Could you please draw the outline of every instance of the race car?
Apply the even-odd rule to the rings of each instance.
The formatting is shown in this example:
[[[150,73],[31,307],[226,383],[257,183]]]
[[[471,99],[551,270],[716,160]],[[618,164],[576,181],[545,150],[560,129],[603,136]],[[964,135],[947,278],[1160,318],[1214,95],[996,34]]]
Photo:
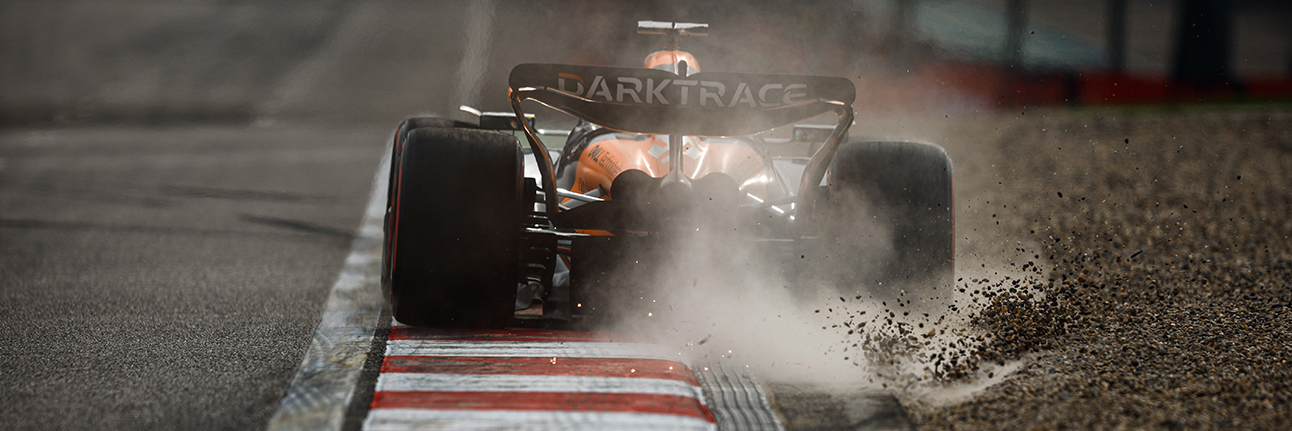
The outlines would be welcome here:
[[[678,48],[680,37],[707,35],[707,24],[640,21],[637,32],[666,36],[666,49],[648,55],[643,68],[553,64],[520,64],[510,71],[508,96],[513,112],[490,113],[462,107],[479,118],[477,122],[418,116],[404,120],[394,132],[384,237],[382,288],[395,319],[409,325],[451,328],[498,328],[516,323],[518,314],[546,322],[579,322],[606,310],[620,297],[636,297],[652,265],[661,264],[677,244],[700,233],[721,236],[719,244],[774,256],[801,280],[825,280],[842,292],[893,293],[892,289],[950,286],[953,278],[954,222],[951,161],[942,147],[921,143],[848,140],[854,120],[855,85],[841,77],[714,72],[702,72],[695,56]],[[534,101],[578,119],[568,131],[538,130],[535,116],[522,110],[523,101]],[[799,124],[830,113],[838,120],[831,124]],[[860,233],[877,225],[888,233],[881,238]]]

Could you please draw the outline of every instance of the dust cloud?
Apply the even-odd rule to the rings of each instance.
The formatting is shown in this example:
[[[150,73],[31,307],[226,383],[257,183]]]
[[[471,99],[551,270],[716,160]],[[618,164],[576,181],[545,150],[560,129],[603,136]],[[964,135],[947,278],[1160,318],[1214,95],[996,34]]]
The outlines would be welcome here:
[[[858,356],[838,347],[841,338],[837,318],[828,311],[831,297],[837,303],[839,295],[829,286],[808,284],[792,279],[786,268],[800,256],[768,257],[730,238],[701,233],[670,247],[657,276],[648,281],[654,294],[630,299],[616,309],[621,310],[610,326],[615,332],[651,334],[667,344],[681,347],[697,363],[721,363],[739,368],[746,367],[765,378],[791,381],[828,379],[862,381],[867,375],[866,369],[851,361]]]
[[[1037,247],[1016,242],[990,218],[977,213],[994,198],[986,191],[994,171],[975,153],[977,142],[960,142],[948,126],[950,114],[973,116],[982,106],[919,78],[911,51],[923,48],[898,41],[884,17],[846,4],[823,2],[790,5],[713,3],[697,4],[599,4],[588,9],[602,18],[593,25],[556,28],[543,19],[510,21],[505,2],[499,9],[498,27],[505,32],[545,31],[557,40],[581,40],[577,48],[559,54],[563,62],[635,67],[647,53],[661,49],[662,39],[633,34],[635,19],[710,23],[708,37],[683,38],[681,48],[696,55],[703,70],[843,76],[853,80],[858,89],[857,118],[849,139],[929,142],[945,147],[956,165],[957,263],[955,286],[880,286],[864,280],[883,263],[888,263],[891,235],[886,225],[849,233],[869,237],[866,247],[843,260],[804,266],[805,255],[765,253],[729,236],[699,231],[643,260],[652,261],[647,292],[620,299],[603,328],[615,332],[651,335],[686,352],[696,364],[717,363],[748,370],[769,381],[822,383],[950,394],[948,383],[960,380],[959,393],[997,381],[1016,364],[984,361],[973,353],[992,337],[974,324],[974,316],[991,301],[982,295],[989,289],[1019,283],[1030,285],[1038,281],[1036,262],[1020,269],[1024,251]],[[841,284],[823,274],[855,273],[857,282]],[[883,208],[861,208],[852,214],[858,219]],[[501,88],[485,92],[502,94]]]
[[[866,238],[864,247],[848,258],[807,262],[807,255],[764,252],[751,240],[704,230],[661,248],[647,260],[653,263],[647,293],[624,299],[605,328],[620,333],[647,334],[668,345],[679,347],[698,365],[714,364],[746,369],[766,381],[813,384],[851,389],[866,388],[897,390],[939,403],[963,399],[996,383],[1018,367],[1019,361],[981,357],[978,352],[997,337],[976,323],[985,310],[997,310],[1010,301],[1042,298],[1045,257],[1034,254],[1039,245],[1017,239],[1010,227],[998,224],[1000,217],[984,211],[1001,204],[988,185],[998,179],[990,166],[997,154],[973,155],[974,142],[957,142],[948,122],[928,116],[904,116],[862,120],[853,128],[873,137],[936,143],[945,146],[956,164],[956,281],[954,286],[911,285],[881,286],[871,276],[883,264],[903,264],[890,260],[892,233],[888,226],[855,223],[847,234]],[[862,221],[883,208],[856,207],[850,216]],[[854,273],[851,284],[821,274]]]

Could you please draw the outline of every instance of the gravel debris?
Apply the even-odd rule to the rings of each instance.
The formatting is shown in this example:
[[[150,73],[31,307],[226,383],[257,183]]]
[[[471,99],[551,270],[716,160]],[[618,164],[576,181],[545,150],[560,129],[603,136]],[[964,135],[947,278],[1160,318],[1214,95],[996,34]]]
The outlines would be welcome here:
[[[1292,422],[1292,341],[1288,339],[1292,314],[1292,123],[1292,112],[1223,107],[1193,111],[1112,110],[1044,111],[1031,115],[949,125],[946,145],[957,165],[958,229],[975,241],[959,251],[962,268],[976,257],[999,262],[997,271],[961,277],[948,315],[894,322],[903,310],[895,306],[863,318],[881,329],[858,333],[868,359],[899,393],[904,406],[920,429],[1286,429]],[[966,397],[948,398],[938,394],[985,381],[989,386]],[[1020,365],[1011,373],[1001,367],[1012,360]],[[938,342],[937,337],[948,332],[957,338]],[[897,366],[903,359],[920,365]]]

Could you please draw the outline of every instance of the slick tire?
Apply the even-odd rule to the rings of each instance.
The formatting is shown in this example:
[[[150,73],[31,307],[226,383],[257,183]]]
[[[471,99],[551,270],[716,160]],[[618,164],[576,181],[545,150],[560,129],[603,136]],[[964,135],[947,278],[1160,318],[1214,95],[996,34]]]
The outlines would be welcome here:
[[[395,319],[408,325],[443,328],[500,328],[506,326],[513,314],[516,293],[522,208],[522,154],[516,138],[502,133],[459,128],[423,127],[408,131],[399,156],[390,204],[392,217],[386,241],[391,252],[384,263],[390,269],[385,291]]]
[[[831,177],[824,214],[827,218],[823,235],[830,253],[835,255],[837,263],[850,262],[834,269],[835,278],[845,284],[869,286],[866,290],[893,298],[896,289],[927,291],[929,287],[952,287],[954,280],[954,247],[953,170],[951,161],[944,149],[932,144],[904,142],[851,142],[841,146],[831,166]]]
[[[413,130],[421,128],[463,128],[472,129],[477,128],[476,125],[465,122],[454,120],[435,117],[423,116],[425,117],[409,117],[400,122],[392,138],[393,142],[391,147],[392,151],[391,157],[392,167],[396,165],[404,143],[406,140],[407,134]],[[394,187],[395,169],[391,169],[389,177],[389,184],[393,187],[388,187],[388,201],[390,196],[394,191]]]
[[[462,128],[475,129],[476,125],[461,121],[427,116],[410,117],[401,121],[391,138],[391,163],[388,176],[388,188],[387,205],[384,217],[383,228],[384,235],[389,235],[393,209],[391,205],[394,201],[393,196],[397,190],[396,180],[401,152],[409,132],[421,128]],[[386,290],[389,284],[390,269],[388,265],[391,249],[388,241],[383,248],[383,255],[382,282],[384,293],[388,298],[390,293]]]

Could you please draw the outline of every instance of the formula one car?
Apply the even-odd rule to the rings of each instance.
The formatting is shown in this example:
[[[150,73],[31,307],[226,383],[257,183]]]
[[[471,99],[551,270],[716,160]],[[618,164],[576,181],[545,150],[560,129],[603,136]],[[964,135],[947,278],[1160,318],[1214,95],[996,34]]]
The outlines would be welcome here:
[[[719,232],[724,246],[790,258],[775,259],[803,280],[825,280],[847,293],[863,290],[882,293],[905,281],[908,288],[952,285],[954,228],[950,160],[940,146],[902,142],[845,142],[854,119],[855,86],[850,80],[838,77],[702,72],[694,56],[677,48],[680,37],[706,35],[707,24],[641,21],[638,32],[667,36],[667,49],[648,55],[644,68],[551,64],[520,64],[509,73],[509,99],[514,113],[477,113],[479,123],[428,117],[408,118],[395,130],[385,228],[382,286],[395,318],[402,323],[428,327],[495,328],[513,323],[517,310],[541,307],[541,320],[575,322],[610,307],[617,297],[636,296],[645,266],[658,265],[674,244],[698,233]],[[578,118],[559,151],[548,148],[553,134],[537,129],[534,116],[521,110],[528,99]],[[833,126],[798,124],[823,114],[836,114]],[[888,234],[881,238],[860,232],[877,224]],[[521,145],[515,134],[523,134],[528,145]]]

